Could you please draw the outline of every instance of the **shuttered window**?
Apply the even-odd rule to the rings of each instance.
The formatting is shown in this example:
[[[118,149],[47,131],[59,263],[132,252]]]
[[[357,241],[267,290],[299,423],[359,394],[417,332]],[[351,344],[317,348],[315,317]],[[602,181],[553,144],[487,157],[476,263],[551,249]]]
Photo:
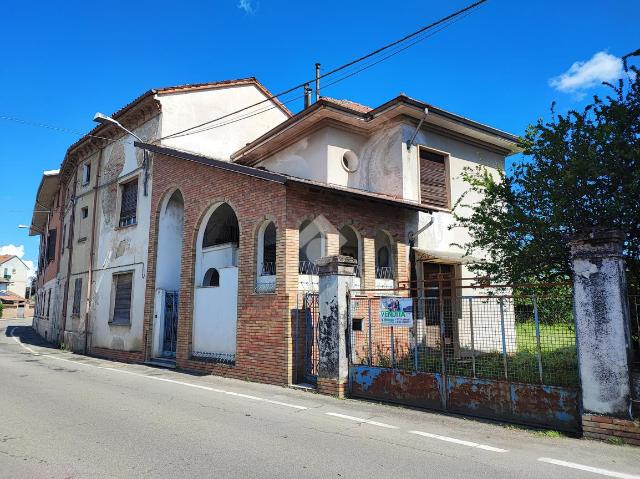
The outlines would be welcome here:
[[[121,190],[122,192],[119,225],[121,227],[128,226],[136,223],[137,221],[136,215],[137,209],[138,185],[138,181],[137,178],[122,185]]]
[[[79,316],[80,314],[81,290],[82,292],[82,278],[76,278],[74,285],[74,293],[73,300],[72,315],[74,316]]]
[[[444,155],[420,148],[420,175],[421,197],[421,204],[443,208],[449,208],[448,181],[446,167],[446,159]]]
[[[129,325],[130,323],[130,317],[133,273],[127,273],[125,274],[118,274],[114,276],[114,285],[115,289],[113,314],[112,319],[112,324]]]
[[[47,262],[53,261],[55,257],[56,243],[57,229],[49,230],[48,238],[47,251]]]

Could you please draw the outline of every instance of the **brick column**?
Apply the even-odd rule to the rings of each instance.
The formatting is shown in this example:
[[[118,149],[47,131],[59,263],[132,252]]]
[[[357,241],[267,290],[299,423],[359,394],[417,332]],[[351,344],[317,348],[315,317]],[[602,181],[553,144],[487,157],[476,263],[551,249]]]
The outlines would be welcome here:
[[[320,393],[344,397],[345,386],[348,378],[347,335],[348,322],[347,317],[348,310],[347,289],[351,286],[355,271],[356,260],[350,257],[338,255],[319,258],[316,263],[319,268],[319,309],[318,342],[319,360],[317,386]]]
[[[630,393],[629,354],[629,316],[624,261],[622,254],[624,236],[620,231],[613,229],[594,229],[578,234],[570,243],[574,285],[573,291],[579,368],[582,389],[583,425],[585,436],[600,437],[603,432],[595,430],[594,423],[601,423],[593,418],[600,415],[605,424],[614,418],[625,421],[629,419]],[[633,423],[629,420],[629,427],[633,428]],[[604,428],[611,431],[615,429]]]

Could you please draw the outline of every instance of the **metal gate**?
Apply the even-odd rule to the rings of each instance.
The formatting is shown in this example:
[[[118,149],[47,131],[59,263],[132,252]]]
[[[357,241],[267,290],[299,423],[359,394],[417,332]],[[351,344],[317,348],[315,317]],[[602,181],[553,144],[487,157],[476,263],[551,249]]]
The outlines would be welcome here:
[[[299,376],[304,381],[297,381],[313,384],[317,384],[317,374],[319,358],[318,344],[317,340],[318,334],[319,314],[318,293],[310,292],[306,292],[300,294],[296,311],[296,351],[302,355],[302,359],[301,370]]]
[[[165,293],[164,324],[162,352],[163,357],[175,357],[176,353],[177,327],[178,319],[178,305],[179,291],[166,291]]]
[[[570,296],[519,296],[494,294],[466,296],[456,293],[455,288],[440,284],[436,289],[423,288],[418,297],[410,297],[409,290],[380,292],[359,290],[351,292],[349,309],[350,351],[349,387],[351,396],[398,403],[573,432],[579,429],[577,357]],[[402,326],[389,326],[387,321],[381,320],[381,295],[388,297],[404,297],[399,310],[412,313],[412,323]]]

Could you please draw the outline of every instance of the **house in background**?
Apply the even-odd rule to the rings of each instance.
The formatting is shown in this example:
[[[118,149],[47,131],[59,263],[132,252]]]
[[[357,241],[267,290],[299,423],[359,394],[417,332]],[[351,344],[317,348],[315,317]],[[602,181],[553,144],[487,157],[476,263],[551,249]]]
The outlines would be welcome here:
[[[0,291],[6,291],[23,298],[25,297],[27,288],[29,274],[31,272],[29,268],[18,256],[12,255],[0,255]]]

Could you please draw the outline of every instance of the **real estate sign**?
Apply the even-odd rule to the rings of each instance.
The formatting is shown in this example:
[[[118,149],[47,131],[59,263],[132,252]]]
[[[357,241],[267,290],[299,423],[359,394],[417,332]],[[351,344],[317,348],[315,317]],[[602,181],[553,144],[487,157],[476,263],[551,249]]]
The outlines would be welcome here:
[[[382,326],[401,327],[413,327],[413,305],[412,298],[396,297],[384,297],[380,299],[379,319]]]

